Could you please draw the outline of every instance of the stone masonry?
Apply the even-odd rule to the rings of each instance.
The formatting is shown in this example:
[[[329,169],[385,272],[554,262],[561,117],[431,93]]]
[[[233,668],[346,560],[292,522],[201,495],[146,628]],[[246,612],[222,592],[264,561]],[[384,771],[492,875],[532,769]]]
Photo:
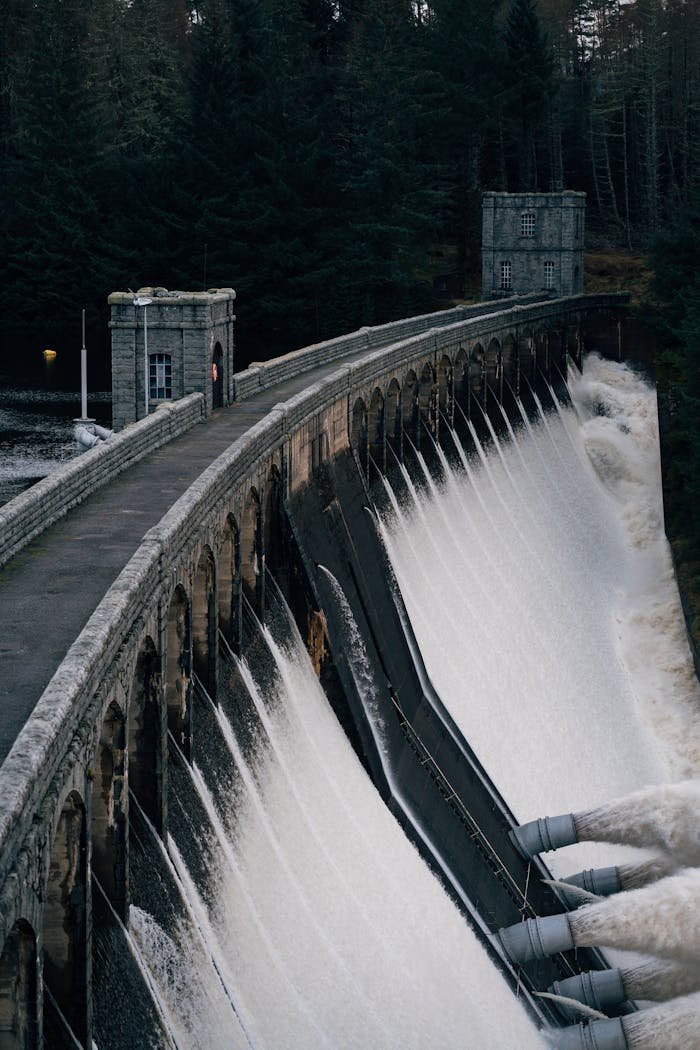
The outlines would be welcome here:
[[[145,416],[145,385],[147,368],[149,376],[149,412],[165,402],[179,399],[191,393],[204,393],[207,414],[214,408],[230,404],[233,399],[235,292],[232,288],[211,289],[206,292],[169,291],[164,288],[144,287],[136,292],[115,292],[109,296],[112,351],[113,426],[116,431]],[[147,306],[135,306],[135,299],[143,297],[152,300]],[[147,364],[144,343],[144,318],[147,326]]]
[[[483,197],[482,261],[482,300],[546,291],[556,297],[580,294],[583,290],[583,259],[585,208],[585,192],[564,191],[557,193],[485,193]]]

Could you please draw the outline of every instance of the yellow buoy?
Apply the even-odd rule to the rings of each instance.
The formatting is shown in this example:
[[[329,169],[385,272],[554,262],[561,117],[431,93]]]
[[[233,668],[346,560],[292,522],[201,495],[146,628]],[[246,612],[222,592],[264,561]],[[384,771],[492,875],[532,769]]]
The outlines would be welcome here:
[[[56,358],[57,354],[55,350],[47,348],[43,352],[43,356],[46,361],[52,361]]]

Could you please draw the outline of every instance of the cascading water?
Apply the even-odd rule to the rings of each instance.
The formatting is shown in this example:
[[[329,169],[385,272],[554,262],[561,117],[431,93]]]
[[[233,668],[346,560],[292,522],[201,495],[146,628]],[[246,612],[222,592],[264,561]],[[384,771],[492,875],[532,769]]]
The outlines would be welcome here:
[[[523,423],[512,442],[479,446],[475,457],[458,448],[466,473],[455,469],[441,456],[443,477],[438,493],[418,494],[408,478],[409,496],[387,513],[381,530],[432,681],[445,704],[518,817],[525,819],[546,811],[592,807],[646,784],[697,776],[700,772],[700,694],[689,655],[676,585],[663,529],[655,395],[646,382],[627,367],[591,356],[571,382],[572,407],[559,404],[533,421],[522,408]],[[573,864],[614,864],[628,857],[623,848],[588,843],[570,846],[551,861],[557,875],[572,870]]]
[[[332,713],[296,629],[287,624],[283,633],[265,626],[247,662],[226,661],[216,706],[198,686],[197,720],[207,753],[187,764],[171,742],[173,798],[167,854],[142,817],[136,863],[132,930],[180,1049],[248,1046],[270,1050],[438,1047],[543,1050],[543,1037],[379,797]]]
[[[155,1047],[357,1048],[461,1047],[477,1050],[534,1049],[545,1045],[535,1025],[376,793],[333,715],[296,630],[287,622],[283,632],[269,624],[256,638],[245,663],[225,662],[216,705],[197,687],[195,754],[188,763],[171,740],[169,837],[166,850],[143,818],[132,828],[132,936],[150,988],[139,1016],[158,1015],[162,1032],[141,1043]],[[552,400],[555,410],[533,421],[522,408],[522,426],[506,425],[510,440],[492,436],[473,458],[458,444],[461,471],[438,449],[443,481],[437,484],[421,458],[421,493],[404,468],[405,502],[388,487],[392,511],[380,525],[430,676],[455,721],[519,819],[552,809],[590,810],[641,785],[698,776],[697,688],[685,645],[679,604],[661,524],[653,394],[630,370],[593,358],[572,385],[573,409]],[[552,866],[560,876],[577,865],[639,861],[639,852],[587,842],[568,847]],[[108,1004],[100,1013],[97,1042],[111,1047]],[[362,649],[354,646],[353,678],[362,694]],[[377,696],[362,697],[370,714]]]

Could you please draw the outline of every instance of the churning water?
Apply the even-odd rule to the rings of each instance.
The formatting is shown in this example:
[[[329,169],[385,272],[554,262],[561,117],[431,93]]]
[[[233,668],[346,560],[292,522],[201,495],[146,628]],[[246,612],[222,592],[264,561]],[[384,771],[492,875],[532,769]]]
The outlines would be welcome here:
[[[265,640],[270,660],[266,673],[257,675],[244,663],[235,672],[251,699],[250,716],[240,737],[226,713],[227,702],[202,706],[211,715],[202,767],[181,762],[175,798],[189,798],[185,814],[174,814],[166,866],[178,917],[167,931],[149,913],[136,908],[130,925],[175,1044],[182,1049],[252,1046],[269,1050],[452,1048],[542,1050],[542,1037],[467,925],[377,795],[331,711],[298,634],[281,646],[265,629]],[[186,822],[197,837],[197,849],[185,848]]]
[[[700,694],[688,648],[663,520],[655,391],[632,369],[591,355],[582,373],[570,376],[571,405],[559,404],[533,421],[524,414],[514,442],[493,440],[469,457],[460,449],[465,471],[456,471],[443,459],[443,479],[436,493],[410,493],[384,522],[383,531],[395,572],[434,685],[519,820],[594,806],[644,785],[700,775]],[[624,860],[623,848],[584,843],[559,851],[551,862],[556,873]]]
[[[171,831],[159,889],[150,901],[145,888],[161,847],[143,820],[131,932],[166,1034],[158,1045],[210,1048],[249,1046],[271,1050],[438,1047],[472,1050],[534,1050],[547,1044],[379,798],[333,715],[296,632],[285,641],[265,627],[262,665],[231,665],[216,705],[203,696],[197,718],[207,719],[207,755],[173,761]],[[387,548],[431,677],[444,702],[518,818],[595,807],[643,786],[698,776],[698,690],[685,640],[680,608],[662,522],[654,393],[632,370],[593,357],[572,381],[572,403],[523,421],[506,441],[493,437],[454,468],[442,456],[442,481],[422,477],[420,493],[405,474],[406,497],[381,524]],[[648,1048],[657,1024],[662,1044],[689,1050],[698,1025],[696,996],[634,1018],[631,1046]],[[630,847],[585,843],[567,848],[552,864],[559,875],[584,865],[619,862]],[[622,929],[617,943],[630,944],[629,930],[639,924],[640,910],[627,914],[613,900],[588,911],[597,939]],[[648,921],[670,929],[676,920],[680,889],[693,893],[692,876],[682,888],[672,883],[667,912],[651,909]],[[241,690],[247,696],[245,716],[232,700]],[[663,929],[654,945],[664,950]]]

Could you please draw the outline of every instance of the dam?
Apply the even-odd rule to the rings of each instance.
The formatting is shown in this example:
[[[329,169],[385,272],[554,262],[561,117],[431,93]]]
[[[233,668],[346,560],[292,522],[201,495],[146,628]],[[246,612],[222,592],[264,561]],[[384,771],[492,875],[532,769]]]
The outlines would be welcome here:
[[[484,472],[518,472],[520,491],[534,475],[573,474],[577,453],[562,393],[570,361],[581,367],[585,349],[624,356],[626,302],[619,296],[576,296],[458,309],[362,333],[230,376],[223,406],[210,390],[192,393],[131,425],[84,459],[82,473],[46,483],[3,509],[4,706],[0,846],[4,940],[0,1014],[2,1046],[216,1046],[458,1046],[470,1030],[474,1047],[543,1046],[538,1027],[565,1023],[538,991],[554,981],[606,964],[595,948],[520,967],[507,958],[493,934],[510,923],[563,909],[542,862],[522,859],[507,833],[527,814],[505,766],[494,777],[493,744],[480,738],[480,720],[466,729],[449,680],[440,679],[428,635],[450,639],[436,612],[451,601],[448,583],[483,592],[490,578],[513,580],[513,538],[529,530],[523,505],[499,526],[492,507],[468,525],[488,575],[459,584],[455,566],[465,565],[464,518],[449,519],[431,487],[456,488],[483,455]],[[517,613],[509,628],[469,604],[464,636],[497,663],[527,621],[510,584],[489,606]],[[425,519],[433,502],[437,520],[424,526],[436,549],[400,537],[411,503]],[[549,557],[528,535],[520,558],[542,567]],[[516,696],[523,684],[511,672],[497,688]],[[504,448],[509,426],[519,428],[509,464]],[[503,453],[498,469],[483,450],[489,441]],[[564,643],[526,635],[528,649]],[[43,615],[20,599],[41,594]],[[554,502],[573,504],[554,484]],[[450,666],[463,642],[450,640]],[[432,565],[448,566],[443,581]]]

